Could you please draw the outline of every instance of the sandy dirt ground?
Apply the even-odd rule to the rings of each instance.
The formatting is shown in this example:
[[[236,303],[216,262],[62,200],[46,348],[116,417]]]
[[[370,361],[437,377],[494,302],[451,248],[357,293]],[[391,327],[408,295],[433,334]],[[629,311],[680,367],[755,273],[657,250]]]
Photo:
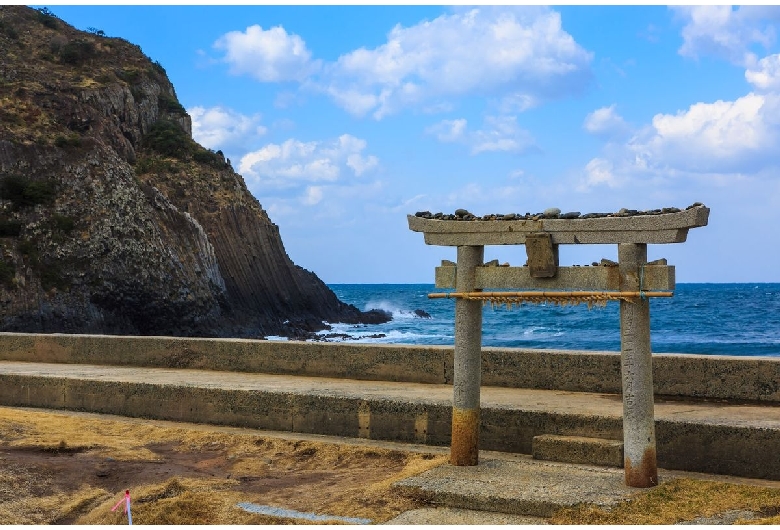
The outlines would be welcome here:
[[[128,518],[121,508],[111,511],[130,489],[133,524],[232,524],[383,523],[404,512],[426,507],[423,499],[407,496],[392,486],[396,482],[447,462],[448,448],[400,447],[392,443],[157,421],[72,412],[0,407],[0,524],[128,524]],[[706,477],[676,479],[638,493],[629,500],[609,509],[585,504],[561,510],[546,521],[555,524],[673,524],[683,522],[698,524],[780,524],[780,483],[747,479]],[[240,505],[261,511],[248,511]]]
[[[306,519],[257,514],[238,507],[241,502],[319,515],[358,518],[377,524],[423,504],[392,490],[393,482],[446,462],[446,456],[356,445],[273,437],[246,430],[147,421],[85,414],[0,407],[0,524],[127,524],[127,517],[121,509],[110,511],[129,489],[131,493],[131,512],[134,524],[306,524]]]

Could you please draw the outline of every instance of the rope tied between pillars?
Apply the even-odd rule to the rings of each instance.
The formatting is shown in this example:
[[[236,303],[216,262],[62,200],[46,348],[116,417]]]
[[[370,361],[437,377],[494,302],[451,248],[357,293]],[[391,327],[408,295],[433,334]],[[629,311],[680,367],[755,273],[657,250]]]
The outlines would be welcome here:
[[[509,292],[486,292],[478,291],[472,292],[432,293],[428,295],[429,299],[449,298],[456,299],[477,300],[482,301],[484,305],[490,303],[493,308],[503,305],[508,309],[530,303],[537,305],[541,303],[561,306],[587,304],[589,310],[594,306],[603,307],[610,301],[624,301],[632,303],[638,298],[655,297],[672,297],[674,292],[658,291],[646,292],[641,289],[642,285],[640,280],[640,290],[635,292],[617,291],[531,291]]]

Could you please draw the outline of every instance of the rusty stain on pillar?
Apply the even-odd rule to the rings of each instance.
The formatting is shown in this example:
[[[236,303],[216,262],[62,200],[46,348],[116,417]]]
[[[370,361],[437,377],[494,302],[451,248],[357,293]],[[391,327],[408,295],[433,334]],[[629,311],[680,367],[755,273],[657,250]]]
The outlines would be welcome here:
[[[482,302],[477,300],[457,299],[455,303],[455,338],[454,355],[452,433],[450,463],[457,466],[472,466],[478,464],[480,416],[481,351],[482,317]],[[456,292],[470,292],[475,290],[476,267],[482,265],[484,257],[484,246],[457,246]]]
[[[654,414],[652,366],[650,331],[649,299],[638,298],[631,302],[620,301],[621,356],[622,391],[623,399],[624,468],[626,485],[633,487],[647,488],[658,484]],[[647,244],[624,243],[618,245],[619,268],[621,277],[621,291],[641,291],[642,266],[647,262]]]

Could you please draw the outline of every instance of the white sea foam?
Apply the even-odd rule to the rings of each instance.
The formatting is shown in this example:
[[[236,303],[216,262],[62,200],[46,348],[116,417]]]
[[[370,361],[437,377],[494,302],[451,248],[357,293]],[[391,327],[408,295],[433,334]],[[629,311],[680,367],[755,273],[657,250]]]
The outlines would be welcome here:
[[[367,326],[336,323],[330,325],[331,329],[319,331],[315,334],[333,342],[345,342],[358,341],[362,343],[398,343],[403,344],[452,343],[454,337],[449,334],[423,333],[393,329],[383,329],[378,326]],[[344,336],[328,337],[328,335],[346,335]]]
[[[372,309],[379,309],[387,312],[391,314],[394,320],[402,320],[416,318],[421,318],[411,310],[402,308],[397,304],[388,300],[370,300],[365,304],[364,311],[368,311]]]
[[[273,341],[288,341],[289,339],[288,337],[280,336],[276,336],[270,335],[272,336],[266,336],[266,340]]]

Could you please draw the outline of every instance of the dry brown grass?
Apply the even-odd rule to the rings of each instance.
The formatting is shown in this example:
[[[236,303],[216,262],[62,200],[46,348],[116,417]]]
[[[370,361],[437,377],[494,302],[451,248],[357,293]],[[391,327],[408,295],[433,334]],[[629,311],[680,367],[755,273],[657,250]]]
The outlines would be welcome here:
[[[305,520],[280,518],[249,513],[237,507],[238,502],[251,502],[306,512],[367,519],[381,523],[400,513],[420,506],[418,502],[394,491],[392,483],[444,463],[447,457],[397,451],[373,447],[278,438],[201,426],[181,426],[128,419],[107,419],[91,416],[0,407],[0,524],[48,524],[60,522],[82,524],[125,524],[127,520],[121,509],[109,511],[123,496],[124,488],[131,488],[133,520],[134,524],[306,524]],[[585,504],[558,512],[549,521],[556,524],[668,524],[721,514],[734,510],[748,510],[758,514],[758,519],[743,522],[780,525],[780,489],[752,485],[678,478],[641,493],[609,509]],[[115,459],[117,468],[135,465],[148,472],[128,477],[122,488],[101,488],[87,464],[107,459]],[[172,459],[186,463],[184,474],[160,479],[151,470]],[[13,461],[20,454],[28,458],[39,456],[64,467],[48,469]]]
[[[447,457],[369,447],[265,437],[253,434],[237,434],[199,428],[161,426],[136,420],[106,420],[77,415],[0,407],[0,454],[4,447],[26,455],[64,455],[55,459],[58,465],[71,467],[53,472],[27,469],[0,455],[0,524],[49,524],[63,521],[78,524],[115,524],[128,522],[121,508],[111,513],[111,508],[122,498],[125,487],[131,489],[131,506],[134,524],[253,524],[306,523],[298,519],[285,519],[249,513],[235,506],[243,501],[320,514],[366,518],[376,522],[383,522],[404,511],[419,507],[419,503],[392,490],[391,485],[398,480],[444,463]],[[114,492],[95,486],[94,469],[79,469],[80,463],[114,459],[116,468],[141,462],[152,466],[172,456],[189,464],[192,473],[220,469],[215,477],[185,476],[156,480],[153,473],[127,478],[133,482]],[[253,480],[278,480],[280,485],[258,490],[252,490]],[[83,483],[74,483],[61,475],[67,471],[82,479]]]
[[[664,483],[648,491],[639,493],[629,500],[611,508],[603,508],[590,505],[582,505],[569,509],[562,510],[549,520],[554,524],[642,524],[665,525],[691,520],[701,517],[711,517],[734,510],[745,510],[772,515],[780,512],[780,489],[741,484],[691,479],[676,479]],[[770,516],[756,519],[751,523],[764,523],[777,524],[779,518]]]

